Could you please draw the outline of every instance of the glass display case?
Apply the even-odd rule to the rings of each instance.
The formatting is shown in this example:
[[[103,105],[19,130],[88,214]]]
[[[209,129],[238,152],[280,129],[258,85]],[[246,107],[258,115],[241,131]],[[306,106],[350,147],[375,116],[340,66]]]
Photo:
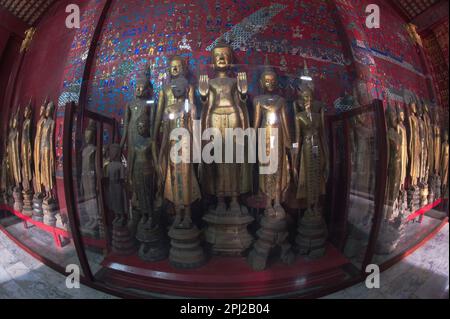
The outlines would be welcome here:
[[[396,95],[387,89],[390,80],[380,85],[371,75],[375,65],[360,51],[353,57],[352,41],[344,41],[337,31],[343,4],[326,4],[328,11],[314,1],[300,9],[297,1],[264,2],[251,7],[235,2],[206,1],[217,14],[215,19],[195,6],[176,10],[151,1],[144,13],[135,1],[89,1],[84,18],[90,25],[74,36],[56,109],[52,101],[44,101],[37,119],[27,124],[28,107],[9,109],[7,135],[2,151],[0,229],[30,252],[62,273],[68,264],[79,264],[85,284],[126,297],[318,297],[364,280],[369,263],[385,269],[420,245],[448,221],[448,134],[439,119],[439,106],[430,102],[421,85],[415,95],[405,90]],[[301,15],[310,19],[297,27],[282,21],[293,21]]]

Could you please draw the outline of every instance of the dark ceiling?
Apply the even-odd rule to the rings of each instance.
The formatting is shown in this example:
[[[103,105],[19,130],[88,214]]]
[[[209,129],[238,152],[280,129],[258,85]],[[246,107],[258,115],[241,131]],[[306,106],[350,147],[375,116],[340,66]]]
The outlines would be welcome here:
[[[397,7],[400,12],[410,21],[414,20],[418,16],[430,8],[434,5],[442,1],[443,0],[394,0],[390,1],[393,5]],[[447,1],[449,0],[444,0]]]
[[[56,0],[0,0],[0,6],[8,11],[18,18],[23,21],[30,26],[34,24]]]
[[[56,0],[0,0],[0,6],[4,8],[29,25],[33,25],[42,15]],[[428,9],[439,2],[449,0],[390,0],[389,2],[396,7],[409,22],[413,20]]]

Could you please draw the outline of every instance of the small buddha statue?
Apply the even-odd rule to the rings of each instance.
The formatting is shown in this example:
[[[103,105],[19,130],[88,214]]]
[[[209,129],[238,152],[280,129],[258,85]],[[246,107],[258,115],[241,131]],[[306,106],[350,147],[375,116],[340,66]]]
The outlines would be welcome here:
[[[81,204],[84,220],[81,226],[81,230],[85,235],[93,237],[98,237],[99,233],[99,221],[97,199],[97,181],[96,162],[97,154],[96,152],[97,148],[95,142],[97,130],[95,121],[89,120],[88,125],[84,133],[85,144],[82,150],[81,171],[80,196]]]
[[[312,111],[313,99],[313,82],[302,81],[298,89],[299,98],[297,103],[301,104],[304,111],[299,112],[295,115],[296,135],[295,140],[298,146],[298,154],[293,165],[297,167],[298,174],[297,199],[306,203],[306,210],[303,216],[299,218],[298,229],[298,233],[296,241],[301,255],[308,255],[314,257],[321,257],[325,252],[325,247],[327,236],[327,230],[325,222],[322,215],[322,207],[321,198],[325,193],[328,174],[328,150],[325,138],[324,125],[324,112],[323,107],[319,113]],[[309,76],[306,66],[305,67],[304,75]]]
[[[43,125],[45,121],[45,114],[47,103],[47,98],[41,105],[39,111],[39,119],[36,124],[36,128],[34,140],[33,156],[34,172],[34,180],[33,185],[34,185],[33,208],[33,219],[42,223],[43,219],[43,210],[42,206],[43,202],[43,196],[41,165],[41,153],[40,155],[41,147],[42,131]]]
[[[10,173],[13,179],[14,185],[13,193],[14,201],[14,210],[21,212],[23,208],[22,185],[21,161],[20,158],[20,148],[19,131],[18,127],[19,123],[19,114],[20,108],[17,108],[17,111],[13,115],[11,122],[11,125],[8,138],[8,147],[9,165]]]
[[[270,163],[273,159],[269,157],[268,163],[262,163],[259,165],[266,168],[272,165],[278,165],[272,174],[266,173],[260,171],[259,180],[259,188],[266,198],[267,202],[259,231],[257,232],[258,237],[248,257],[248,261],[254,270],[263,270],[266,266],[267,260],[273,248],[277,246],[281,247],[281,259],[288,264],[294,262],[294,255],[291,250],[291,246],[288,241],[288,236],[286,214],[281,204],[284,194],[289,184],[289,165],[287,151],[291,149],[291,141],[288,124],[286,109],[287,107],[285,99],[276,94],[278,84],[277,75],[274,70],[269,67],[266,60],[266,67],[260,78],[260,86],[264,93],[254,98],[253,104],[255,108],[254,127],[256,130],[260,129],[265,129],[265,133],[264,140],[259,140],[259,147],[266,155],[272,153],[274,148],[277,148],[275,163]],[[276,131],[279,140],[273,141],[274,131]]]
[[[448,178],[449,156],[449,150],[448,131],[445,131],[441,148],[440,172],[441,180],[441,193],[442,197],[448,197]]]
[[[191,205],[202,197],[192,162],[190,160],[193,123],[196,112],[195,105],[189,102],[189,93],[191,89],[185,77],[179,77],[172,82],[173,103],[165,108],[163,116],[163,135],[159,160],[164,178],[164,197],[173,207],[175,211],[175,219],[170,227],[169,234],[171,241],[169,260],[172,265],[179,268],[194,268],[203,264],[206,260],[204,252],[201,246],[200,232],[192,220]],[[179,141],[170,139],[170,134],[174,129],[183,130],[189,135],[184,137]],[[181,153],[170,154],[177,143],[181,143]]]
[[[23,116],[24,116],[22,127],[21,144],[22,179],[23,195],[24,200],[23,211],[24,215],[31,217],[33,213],[32,202],[33,193],[32,192],[32,166],[33,162],[32,155],[31,132],[32,111],[31,104],[31,99],[25,108]]]

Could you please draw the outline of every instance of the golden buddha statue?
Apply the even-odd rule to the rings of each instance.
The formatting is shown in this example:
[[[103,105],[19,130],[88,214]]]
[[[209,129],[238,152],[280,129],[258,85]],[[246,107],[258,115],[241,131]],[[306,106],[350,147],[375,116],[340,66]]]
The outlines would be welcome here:
[[[203,264],[206,260],[200,239],[200,230],[193,224],[191,216],[191,205],[202,196],[192,162],[185,159],[191,159],[191,143],[193,132],[193,121],[196,115],[195,105],[189,101],[189,94],[192,89],[185,77],[181,76],[171,81],[171,90],[174,99],[173,104],[165,106],[163,117],[163,135],[159,161],[161,165],[164,178],[164,198],[172,204],[175,210],[175,219],[169,231],[169,236],[171,240],[171,247],[169,255],[169,260],[172,265],[179,268],[194,268]],[[180,141],[169,138],[174,129],[181,129],[190,135],[188,140],[185,135]],[[189,152],[173,154],[172,149],[180,142],[182,152]]]
[[[19,107],[14,115],[13,113],[9,135],[8,142],[8,151],[10,168],[11,172],[11,176],[13,177],[14,184],[16,188],[21,188],[22,177],[21,172],[20,150],[19,135],[18,127],[19,121]]]
[[[419,126],[420,146],[421,144],[420,153],[420,172],[419,176],[420,198],[420,206],[422,207],[428,204],[428,184],[427,186],[428,178],[428,129],[427,124],[424,118],[424,111],[423,106],[418,105],[417,109],[418,111],[418,122]]]
[[[177,102],[173,92],[173,81],[181,77],[185,76],[187,72],[187,68],[185,60],[179,56],[173,56],[169,62],[169,68],[170,80],[168,84],[164,86],[159,93],[158,104],[155,119],[153,131],[153,139],[157,141],[159,135],[165,109],[169,106]],[[192,85],[188,85],[188,91],[186,95],[184,92],[182,96],[187,95],[188,102],[194,105],[194,88]]]
[[[442,187],[441,185],[442,192],[441,190],[442,197],[448,197],[448,178],[449,156],[449,148],[448,135],[448,131],[445,131],[441,148],[440,172],[441,182]]]
[[[251,188],[251,178],[249,165],[245,163],[236,163],[236,156],[233,163],[225,163],[226,159],[225,152],[222,152],[222,163],[214,163],[206,165],[202,169],[202,181],[203,191],[216,197],[217,201],[216,208],[211,210],[203,219],[209,224],[205,233],[207,242],[211,244],[214,253],[234,255],[242,253],[251,244],[252,239],[246,227],[253,219],[248,213],[247,209],[239,204],[239,195],[249,192]],[[202,123],[203,129],[214,128],[221,132],[222,139],[221,144],[223,150],[225,145],[225,129],[249,128],[249,121],[246,103],[248,86],[246,73],[238,73],[237,78],[233,78],[228,75],[232,64],[233,52],[232,48],[226,44],[218,43],[212,51],[212,59],[217,77],[210,80],[207,74],[200,76],[198,89],[203,106]],[[228,210],[225,201],[227,197],[231,199]],[[239,146],[234,140],[233,147]]]
[[[394,110],[389,104],[386,111],[387,115],[388,127],[387,137],[388,141],[388,178],[386,195],[387,193],[387,199],[388,211],[386,215],[387,220],[397,217],[398,211],[396,212],[395,202],[397,201],[399,194],[401,183],[403,146],[402,144],[403,138],[399,131],[398,124],[398,115],[395,109]]]
[[[433,135],[434,131],[433,126],[430,115],[430,111],[428,105],[425,103],[423,106],[423,118],[425,125],[426,136],[427,150],[427,161],[426,170],[424,178],[427,183],[431,174],[432,174],[434,162],[434,144]]]
[[[305,254],[318,257],[323,255],[325,251],[325,244],[327,236],[327,228],[322,216],[321,196],[325,194],[328,175],[328,150],[325,138],[324,115],[323,107],[319,112],[313,112],[312,108],[313,100],[313,86],[312,82],[302,81],[298,89],[299,99],[297,102],[303,110],[295,115],[296,141],[298,148],[298,156],[295,156],[295,166],[298,167],[298,181],[296,198],[306,203],[306,210],[303,217],[299,218],[298,233],[296,240],[300,254]],[[305,67],[304,75],[308,75]]]
[[[433,133],[434,138],[433,142],[434,154],[433,173],[436,175],[440,174],[441,143],[441,133],[439,117],[439,110],[435,109],[434,116],[434,120],[433,127],[434,135]]]
[[[54,148],[54,138],[55,122],[53,118],[55,109],[55,106],[53,102],[49,102],[45,111],[45,120],[42,125],[40,145],[40,154],[41,158],[40,165],[40,181],[44,188],[44,195],[42,207],[44,216],[43,221],[46,225],[55,226],[56,224],[57,203],[54,194],[55,159]]]
[[[165,107],[163,117],[163,136],[159,158],[159,162],[162,168],[164,179],[164,198],[174,205],[176,214],[174,223],[174,227],[187,229],[192,227],[191,212],[191,204],[200,198],[200,190],[192,163],[186,163],[182,161],[179,163],[175,163],[171,160],[170,151],[177,142],[176,140],[170,140],[170,134],[174,129],[181,128],[187,129],[192,137],[193,120],[196,114],[195,105],[189,102],[187,93],[190,89],[188,82],[184,77],[180,77],[172,81],[172,86],[171,90],[174,98],[173,103]],[[191,150],[190,145],[186,145],[182,150]]]
[[[289,184],[289,166],[287,152],[291,147],[291,142],[286,111],[286,102],[284,98],[275,94],[278,86],[277,74],[269,67],[266,60],[266,67],[260,78],[260,85],[264,94],[255,97],[253,103],[255,108],[254,123],[255,130],[261,129],[265,130],[264,140],[260,140],[258,145],[266,155],[272,153],[274,148],[278,148],[276,161],[277,167],[275,173],[269,174],[259,173],[259,188],[266,198],[267,202],[265,211],[261,221],[261,225],[258,233],[258,238],[253,247],[248,257],[248,261],[254,270],[263,270],[266,266],[267,260],[273,248],[279,246],[281,249],[281,259],[288,264],[294,261],[294,255],[291,250],[291,246],[288,241],[288,236],[286,214],[281,204],[284,194]],[[271,162],[272,158],[269,157],[268,163],[260,163],[261,167],[274,165]],[[272,138],[275,130],[278,138],[274,143]]]
[[[409,167],[410,187],[408,190],[408,208],[411,214],[415,211],[420,208],[420,193],[418,185],[421,171],[421,142],[419,125],[419,121],[417,115],[417,107],[415,102],[411,102],[410,104],[408,120],[409,131],[408,138],[408,147]]]
[[[15,113],[12,118],[11,126],[8,138],[8,149],[9,163],[10,173],[13,179],[14,185],[13,193],[14,201],[14,210],[21,212],[23,208],[22,185],[21,163],[20,156],[20,148],[19,131],[18,127],[19,123],[19,116],[20,106]]]
[[[43,197],[41,165],[41,147],[42,131],[43,125],[46,119],[45,114],[47,103],[47,97],[41,106],[39,112],[39,120],[37,121],[35,134],[34,141],[33,156],[34,172],[34,179],[33,183],[34,187],[33,208],[33,219],[42,222],[43,220],[43,211],[42,209]]]
[[[31,120],[32,115],[31,100],[24,110],[24,118],[22,126],[21,147],[22,176],[23,195],[24,199],[23,213],[28,216],[31,216],[33,211],[32,206],[32,156],[31,133]]]
[[[40,154],[41,148],[42,128],[45,121],[45,113],[47,102],[47,98],[44,103],[41,105],[39,113],[39,119],[36,125],[36,130],[35,134],[33,154],[34,174],[34,185],[35,197],[41,196],[42,190],[41,173],[40,168],[41,158]]]
[[[400,188],[405,191],[405,184],[407,175],[408,159],[408,149],[407,136],[407,132],[406,128],[404,124],[405,120],[405,113],[402,107],[397,103],[396,105],[398,116],[397,132],[398,132],[401,138],[401,147],[400,156],[401,160],[400,181]]]
[[[55,106],[53,102],[49,102],[46,108],[45,115],[45,120],[42,125],[42,131],[40,143],[40,152],[41,160],[40,164],[41,174],[41,182],[44,187],[45,195],[45,199],[49,199],[52,198],[52,191],[54,187],[55,160],[54,157],[54,136],[55,122],[53,118],[55,109]]]

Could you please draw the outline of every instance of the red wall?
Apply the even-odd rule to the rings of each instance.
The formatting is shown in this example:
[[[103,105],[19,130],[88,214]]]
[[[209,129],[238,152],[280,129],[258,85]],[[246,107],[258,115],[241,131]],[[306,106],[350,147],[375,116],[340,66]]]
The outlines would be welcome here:
[[[58,99],[62,83],[62,77],[65,64],[76,29],[69,29],[65,27],[65,21],[67,14],[65,11],[66,6],[71,3],[79,4],[81,9],[85,6],[86,1],[78,0],[62,0],[56,2],[46,14],[37,27],[37,30],[29,50],[25,56],[17,84],[16,93],[13,102],[14,107],[28,103],[29,99],[32,98],[36,107],[36,112],[38,112],[38,107],[47,96],[56,103]]]

